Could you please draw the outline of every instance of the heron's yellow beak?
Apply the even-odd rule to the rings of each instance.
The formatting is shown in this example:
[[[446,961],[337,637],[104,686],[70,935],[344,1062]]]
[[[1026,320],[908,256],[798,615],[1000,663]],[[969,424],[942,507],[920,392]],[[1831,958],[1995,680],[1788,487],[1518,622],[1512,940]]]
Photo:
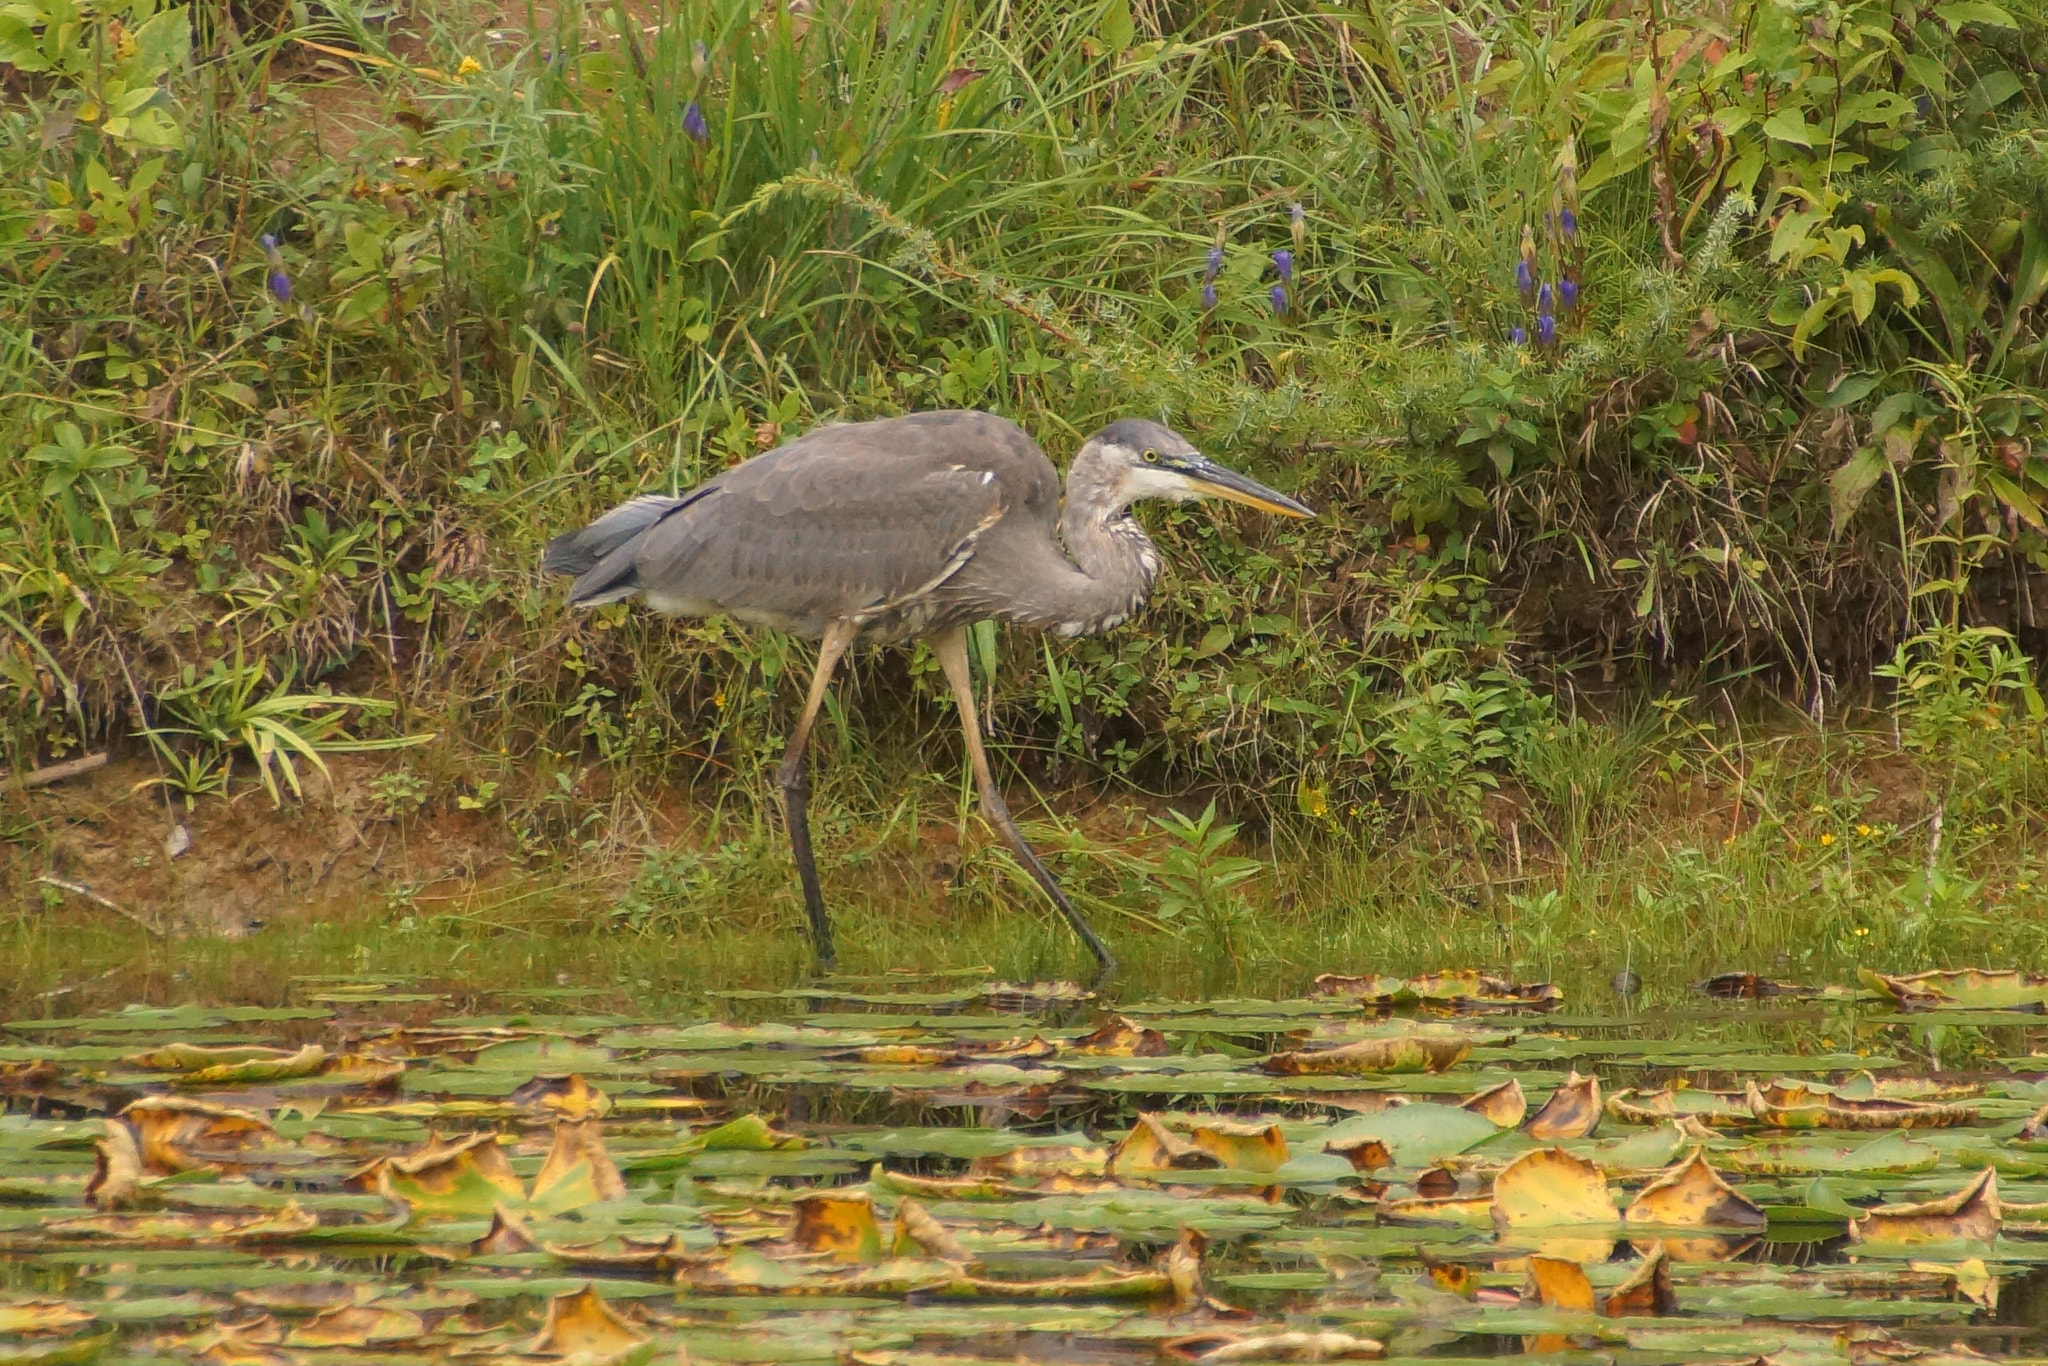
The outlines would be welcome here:
[[[1315,517],[1314,511],[1303,503],[1203,457],[1188,460],[1188,466],[1182,473],[1196,493],[1248,505],[1268,513],[1299,519]]]

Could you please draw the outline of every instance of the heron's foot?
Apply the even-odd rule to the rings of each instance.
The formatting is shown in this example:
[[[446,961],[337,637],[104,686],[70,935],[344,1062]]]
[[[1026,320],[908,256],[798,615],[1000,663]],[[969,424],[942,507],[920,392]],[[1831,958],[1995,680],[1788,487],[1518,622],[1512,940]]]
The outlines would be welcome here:
[[[1099,994],[1105,990],[1114,978],[1120,965],[1114,956],[1105,952],[1099,959],[1098,969],[1089,986],[1091,992]]]
[[[985,798],[984,805],[1008,840],[1014,852],[1096,960],[1098,967],[1090,989],[1099,990],[1113,978],[1119,967],[1119,962],[1088,920],[1070,900],[1051,871],[1025,841],[1006,808]]]

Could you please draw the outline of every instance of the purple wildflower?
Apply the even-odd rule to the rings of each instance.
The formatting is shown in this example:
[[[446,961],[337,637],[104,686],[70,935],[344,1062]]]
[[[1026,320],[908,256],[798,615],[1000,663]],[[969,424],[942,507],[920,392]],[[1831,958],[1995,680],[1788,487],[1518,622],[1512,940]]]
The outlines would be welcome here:
[[[1552,284],[1546,281],[1540,284],[1537,294],[1537,306],[1539,313],[1547,314],[1554,312],[1554,300]]]
[[[1273,252],[1272,259],[1273,265],[1283,285],[1291,284],[1293,275],[1294,257],[1290,250],[1283,249]]]
[[[291,297],[292,287],[276,238],[273,234],[266,233],[259,236],[259,244],[265,255],[269,268],[266,278],[266,284],[269,291],[279,302],[288,302]]]
[[[1554,316],[1549,313],[1540,313],[1537,319],[1537,335],[1539,344],[1547,348],[1556,342],[1556,324]]]
[[[1204,279],[1206,283],[1214,281],[1219,274],[1224,262],[1224,251],[1221,245],[1210,247],[1207,255]]]
[[[1563,309],[1568,312],[1575,310],[1578,305],[1579,288],[1576,280],[1568,276],[1559,283],[1559,300]]]
[[[1526,345],[1528,338],[1525,328],[1518,324],[1511,328],[1509,338],[1512,345],[1519,347]]]
[[[1566,206],[1560,211],[1560,224],[1563,235],[1569,239],[1575,236],[1577,229],[1577,217],[1573,208]]]
[[[1517,260],[1515,271],[1516,286],[1518,293],[1526,297],[1531,293],[1534,287],[1534,280],[1530,265],[1526,260]]]
[[[1271,288],[1269,297],[1276,316],[1285,316],[1288,310],[1289,302],[1287,288],[1284,283],[1276,283]]]
[[[700,105],[694,99],[688,103],[683,115],[682,122],[683,129],[688,136],[699,143],[707,143],[710,138],[709,128]]]
[[[1217,293],[1216,286],[1212,282],[1203,284],[1201,295],[1202,305],[1205,310],[1214,310],[1217,305]]]

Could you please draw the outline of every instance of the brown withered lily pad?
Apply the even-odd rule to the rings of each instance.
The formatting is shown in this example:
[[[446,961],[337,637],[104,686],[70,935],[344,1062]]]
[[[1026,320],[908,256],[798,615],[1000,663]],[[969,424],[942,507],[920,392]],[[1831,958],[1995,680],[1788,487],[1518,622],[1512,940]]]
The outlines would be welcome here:
[[[621,1366],[647,1349],[650,1340],[621,1317],[589,1285],[577,1291],[557,1295],[550,1301],[544,1325],[524,1350],[530,1355],[574,1361],[589,1366]]]
[[[512,1105],[540,1116],[576,1122],[595,1117],[600,1118],[612,1111],[613,1102],[610,1096],[594,1087],[582,1076],[573,1073],[553,1076],[539,1076],[513,1090],[508,1098]]]
[[[1581,1075],[1574,1070],[1552,1094],[1541,1108],[1522,1123],[1521,1128],[1529,1137],[1543,1141],[1590,1137],[1597,1129],[1602,1113],[1601,1093],[1597,1075]]]
[[[1491,1216],[1497,1228],[1510,1229],[1617,1223],[1620,1218],[1606,1178],[1597,1165],[1559,1147],[1529,1151],[1503,1168],[1494,1179]]]
[[[1344,1140],[1333,1140],[1325,1144],[1325,1151],[1346,1158],[1355,1170],[1369,1173],[1395,1165],[1390,1148],[1381,1140],[1370,1136]]]
[[[1465,1098],[1460,1104],[1462,1108],[1483,1116],[1505,1130],[1519,1127],[1527,1116],[1527,1100],[1519,1078],[1511,1078]]]
[[[252,1152],[278,1144],[276,1132],[266,1119],[252,1112],[180,1097],[162,1096],[135,1100],[122,1111],[121,1117],[134,1132],[144,1172],[167,1175],[245,1160]]]
[[[1669,1259],[1663,1244],[1659,1243],[1641,1259],[1629,1276],[1609,1293],[1601,1307],[1601,1313],[1611,1317],[1655,1315],[1669,1315],[1677,1312],[1678,1302],[1669,1271]]]
[[[1061,1051],[1078,1056],[1128,1057],[1163,1057],[1170,1051],[1165,1035],[1157,1029],[1138,1025],[1125,1017],[1111,1017],[1092,1032],[1072,1041]]]
[[[1441,1072],[1454,1066],[1471,1053],[1471,1040],[1454,1035],[1413,1033],[1380,1038],[1370,1038],[1321,1050],[1284,1052],[1267,1057],[1261,1065],[1269,1073],[1294,1076],[1344,1074]]]
[[[1904,1010],[1961,1009],[2013,1010],[2039,1014],[2048,1008],[2048,974],[2007,970],[1966,969],[1933,971],[1897,976],[1860,969],[1858,978]]]
[[[1817,1128],[1870,1131],[1921,1128],[1946,1128],[1975,1123],[1979,1110],[1968,1106],[1883,1098],[1859,1099],[1774,1082],[1766,1089],[1751,1081],[1748,1087],[1748,1106],[1758,1122],[1778,1128]]]
[[[1755,1120],[1746,1093],[1718,1091],[1698,1088],[1670,1089],[1648,1092],[1627,1088],[1608,1096],[1606,1103],[1607,1112],[1620,1123],[1654,1125],[1664,1121],[1686,1119],[1708,1127],[1747,1125]]]
[[[1357,999],[1365,1004],[1384,1007],[1432,1006],[1454,1010],[1551,1010],[1563,1002],[1562,990],[1549,983],[1522,984],[1479,971],[1459,971],[1428,974],[1410,979],[1381,976],[1350,976],[1332,973],[1320,974],[1313,983],[1316,993]]]
[[[1625,1222],[1669,1229],[1692,1229],[1761,1230],[1769,1223],[1764,1210],[1731,1187],[1708,1163],[1703,1149],[1695,1148],[1687,1158],[1641,1189],[1623,1215]]]
[[[1848,1229],[1851,1241],[1874,1243],[1966,1242],[1989,1243],[1997,1238],[2003,1224],[1996,1170],[1987,1167],[1959,1192],[1933,1201],[1880,1206],[1849,1222]]]
[[[1112,1173],[1125,1174],[1138,1171],[1218,1169],[1226,1165],[1217,1154],[1172,1131],[1156,1116],[1140,1114],[1129,1132],[1110,1155],[1106,1170]]]

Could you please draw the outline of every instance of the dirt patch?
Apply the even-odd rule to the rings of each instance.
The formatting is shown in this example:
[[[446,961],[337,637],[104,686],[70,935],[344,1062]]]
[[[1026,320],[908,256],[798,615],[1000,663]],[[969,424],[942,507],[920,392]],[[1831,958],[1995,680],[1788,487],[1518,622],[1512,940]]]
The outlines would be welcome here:
[[[95,773],[44,789],[8,793],[0,809],[14,838],[0,855],[7,879],[29,898],[55,896],[84,913],[96,913],[88,898],[100,898],[165,933],[240,936],[279,918],[306,914],[333,903],[356,904],[398,889],[422,890],[454,883],[468,887],[508,867],[509,847],[502,826],[459,811],[395,817],[372,797],[369,785],[380,770],[374,760],[330,757],[331,782],[309,773],[305,800],[274,808],[266,794],[252,783],[229,801],[205,799],[188,812],[178,800],[166,805],[147,760],[118,761]]]

